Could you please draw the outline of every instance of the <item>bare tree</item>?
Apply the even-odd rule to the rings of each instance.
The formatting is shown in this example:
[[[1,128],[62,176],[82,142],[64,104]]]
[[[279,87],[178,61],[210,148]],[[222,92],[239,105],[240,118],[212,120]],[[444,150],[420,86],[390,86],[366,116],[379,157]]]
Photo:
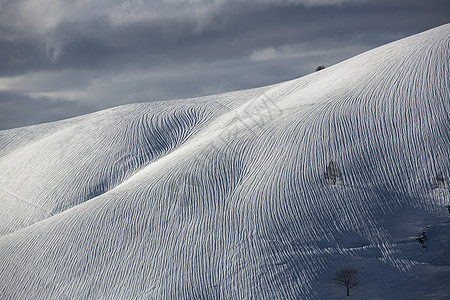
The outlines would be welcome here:
[[[443,176],[439,173],[437,173],[436,176],[436,181],[435,188],[444,188],[445,186],[445,182]]]
[[[339,285],[344,286],[346,287],[347,295],[348,297],[350,294],[350,289],[357,286],[359,283],[359,281],[356,276],[358,272],[356,269],[345,267],[345,268],[338,270],[335,274],[334,281]]]
[[[337,180],[340,176],[340,172],[338,167],[335,161],[331,160],[329,164],[327,166],[325,172],[325,178],[333,182],[333,185],[336,185]]]

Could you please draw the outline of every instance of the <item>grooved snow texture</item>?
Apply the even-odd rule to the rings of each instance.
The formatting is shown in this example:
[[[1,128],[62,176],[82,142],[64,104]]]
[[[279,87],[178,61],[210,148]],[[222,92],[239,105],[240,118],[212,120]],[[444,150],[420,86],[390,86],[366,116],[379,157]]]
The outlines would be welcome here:
[[[323,70],[295,80],[257,89],[186,100],[128,105],[58,122],[0,131],[0,299],[311,299],[344,297],[345,290],[335,285],[332,279],[337,269],[348,266],[358,269],[361,284],[350,293],[365,299],[399,298],[404,299],[424,298],[444,299],[450,295],[450,216],[445,205],[450,205],[450,71],[450,24],[380,47]],[[336,162],[340,175],[335,186],[324,178],[325,168],[331,160]],[[414,240],[426,231],[425,249]],[[444,186],[435,189],[437,173],[444,177]]]

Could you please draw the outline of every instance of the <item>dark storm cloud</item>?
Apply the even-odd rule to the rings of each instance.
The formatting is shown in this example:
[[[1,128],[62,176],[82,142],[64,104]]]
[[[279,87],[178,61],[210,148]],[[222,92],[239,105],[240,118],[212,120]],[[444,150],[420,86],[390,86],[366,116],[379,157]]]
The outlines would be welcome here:
[[[3,104],[0,113],[0,129],[10,127],[11,121],[5,118],[14,118],[14,126],[18,126],[57,119],[88,111],[126,103],[188,97],[259,86],[298,77],[313,71],[318,64],[330,65],[377,46],[448,22],[450,10],[448,1],[375,1],[284,1],[280,0],[224,1],[112,1],[100,0],[83,5],[78,1],[49,0],[31,1],[0,1],[0,77],[0,100]],[[41,111],[41,113],[26,117],[24,112]],[[80,106],[73,110],[70,105]]]

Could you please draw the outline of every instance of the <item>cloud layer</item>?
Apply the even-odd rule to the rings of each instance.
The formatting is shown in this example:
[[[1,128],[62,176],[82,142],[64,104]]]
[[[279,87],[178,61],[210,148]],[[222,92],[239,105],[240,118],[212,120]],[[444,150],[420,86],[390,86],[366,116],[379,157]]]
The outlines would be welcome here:
[[[0,0],[0,71],[0,129],[25,125],[72,116],[74,111],[81,113],[127,103],[182,98],[264,85],[289,79],[309,73],[319,64],[330,65],[374,47],[436,26],[447,22],[450,10],[448,1],[435,0],[425,3],[417,0],[407,1],[337,0],[246,0],[161,0],[151,1],[137,0],[121,1],[115,0],[79,1],[59,0]],[[81,108],[63,113],[70,104]],[[28,105],[41,117],[31,115]],[[53,113],[52,106],[60,107],[61,111]]]

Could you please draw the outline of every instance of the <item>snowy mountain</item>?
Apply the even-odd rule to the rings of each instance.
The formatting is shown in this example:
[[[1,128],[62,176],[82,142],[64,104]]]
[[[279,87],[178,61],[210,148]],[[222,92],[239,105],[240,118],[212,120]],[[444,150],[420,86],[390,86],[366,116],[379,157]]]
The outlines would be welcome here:
[[[450,23],[375,49],[305,77],[266,87],[193,99],[128,105],[58,122],[0,131],[0,299],[317,299],[345,297],[345,289],[334,284],[334,271],[346,266],[357,268],[360,285],[350,291],[353,297],[367,299],[447,299],[450,295],[450,215],[446,206],[450,204]]]

